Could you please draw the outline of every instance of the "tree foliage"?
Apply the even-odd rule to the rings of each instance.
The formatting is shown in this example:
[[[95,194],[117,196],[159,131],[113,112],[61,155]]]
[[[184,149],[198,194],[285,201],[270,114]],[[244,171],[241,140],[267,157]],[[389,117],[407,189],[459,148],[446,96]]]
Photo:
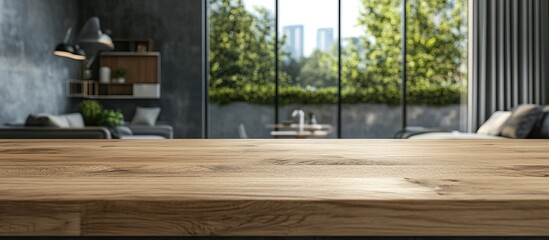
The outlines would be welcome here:
[[[242,0],[210,0],[210,97],[213,102],[224,103],[235,101],[244,101],[263,104],[271,104],[274,99],[275,57],[275,49],[274,18],[272,13],[263,8],[258,8],[253,12],[247,11]],[[446,104],[459,103],[466,81],[466,72],[464,67],[466,58],[466,0],[408,0],[407,11],[407,70],[408,88],[407,95],[410,103],[421,104]],[[401,0],[361,0],[360,16],[357,21],[357,26],[365,33],[342,44],[342,102],[347,103],[379,103],[396,104],[400,98],[402,50],[401,19]],[[280,51],[279,72],[281,103],[332,103],[336,101],[337,91],[338,56],[337,45],[325,52],[315,51],[311,56],[293,60],[287,52]],[[285,37],[281,37],[279,45],[284,46]]]
[[[210,87],[214,89],[222,87],[228,87],[238,89],[247,86],[274,84],[275,73],[274,68],[275,50],[274,19],[270,12],[263,8],[257,8],[257,16],[247,11],[242,0],[209,0],[210,7],[209,11],[210,17],[210,51],[209,55],[210,69]]]

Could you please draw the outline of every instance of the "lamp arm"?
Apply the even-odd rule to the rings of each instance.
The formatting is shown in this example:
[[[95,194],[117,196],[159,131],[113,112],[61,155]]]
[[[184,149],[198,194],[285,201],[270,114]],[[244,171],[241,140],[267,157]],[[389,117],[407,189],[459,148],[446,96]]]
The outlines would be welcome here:
[[[63,43],[68,44],[72,35],[72,29],[74,28],[70,27],[67,30]]]
[[[86,69],[90,69],[97,55],[93,55],[88,59],[86,59],[86,63],[85,65]]]

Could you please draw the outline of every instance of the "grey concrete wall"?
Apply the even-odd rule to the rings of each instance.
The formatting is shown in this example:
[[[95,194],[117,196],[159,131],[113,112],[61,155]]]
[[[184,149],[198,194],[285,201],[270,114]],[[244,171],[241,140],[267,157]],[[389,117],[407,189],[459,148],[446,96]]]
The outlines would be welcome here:
[[[160,100],[115,100],[101,101],[106,107],[121,109],[128,120],[132,117],[136,106],[154,106],[162,108],[160,120],[174,126],[175,138],[201,138],[202,118],[202,57],[201,49],[202,43],[202,15],[201,0],[83,0],[81,4],[80,18],[83,22],[91,16],[97,16],[101,19],[102,29],[111,31],[112,38],[153,38],[156,42],[156,50],[162,53],[162,96]]]
[[[56,44],[62,41],[68,27],[77,24],[78,18],[78,1],[70,0],[0,0],[0,123],[23,122],[29,114],[45,112],[50,113],[61,113],[67,111],[66,84],[68,79],[77,77],[77,62],[68,59],[57,57],[52,54]]]

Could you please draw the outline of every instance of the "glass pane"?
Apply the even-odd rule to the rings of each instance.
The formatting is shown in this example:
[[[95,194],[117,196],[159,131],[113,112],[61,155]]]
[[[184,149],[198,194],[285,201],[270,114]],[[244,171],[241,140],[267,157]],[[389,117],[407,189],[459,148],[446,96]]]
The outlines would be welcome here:
[[[401,61],[402,57],[401,36],[401,0],[343,0],[342,6],[342,138],[393,138],[397,132],[401,130],[402,118],[400,103],[401,89]]]
[[[209,0],[209,42],[210,83],[209,90],[209,138],[270,138],[270,131],[265,125],[274,123],[275,65],[275,0]]]
[[[468,34],[467,23],[467,0],[441,0],[437,1],[409,0],[407,8],[408,13],[407,30],[407,92],[408,104],[407,108],[408,126],[433,127],[445,129],[466,131],[467,107],[467,38]]]
[[[306,123],[322,129],[316,132],[321,137],[337,137],[337,116],[338,54],[337,50],[338,42],[337,37],[338,27],[338,0],[279,0],[279,37],[280,41],[279,84],[280,91],[279,102],[279,121],[283,123],[298,123],[300,118],[291,116],[294,110],[304,110]],[[281,130],[292,130],[289,126]]]

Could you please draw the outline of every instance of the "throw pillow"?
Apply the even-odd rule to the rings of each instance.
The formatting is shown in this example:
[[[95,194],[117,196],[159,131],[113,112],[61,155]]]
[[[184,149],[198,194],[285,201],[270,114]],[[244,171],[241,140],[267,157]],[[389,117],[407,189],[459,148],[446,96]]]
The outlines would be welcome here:
[[[79,128],[84,128],[85,126],[84,120],[81,114],[79,113],[70,113],[72,114],[67,114],[61,115],[61,116],[66,118],[70,126],[70,127]]]
[[[71,126],[68,120],[65,116],[61,115],[49,115],[48,113],[47,117],[49,118],[51,128],[52,127],[66,128],[71,127]]]
[[[495,111],[490,117],[482,126],[478,129],[477,134],[495,136],[499,136],[502,130],[505,126],[505,124],[512,114],[512,112],[508,111]]]
[[[542,112],[541,108],[537,105],[531,104],[525,104],[517,107],[512,111],[512,115],[508,120],[503,129],[501,135],[508,138],[519,139],[524,139],[529,135],[541,114]]]
[[[549,139],[549,106],[545,106],[542,111],[542,113],[540,117],[536,123],[529,137],[529,138],[542,139]]]
[[[49,127],[55,127],[59,128],[70,127],[69,121],[68,121],[66,117],[62,116],[58,116],[47,114],[37,114],[35,115],[30,115],[27,118],[25,125],[28,126]]]
[[[131,122],[132,125],[141,125],[152,126],[156,125],[156,122],[159,116],[161,109],[159,108],[151,108],[137,107],[136,112]]]
[[[30,114],[27,118],[25,122],[25,126],[34,127],[44,127],[49,125],[49,119],[46,117],[43,116],[46,114]]]

